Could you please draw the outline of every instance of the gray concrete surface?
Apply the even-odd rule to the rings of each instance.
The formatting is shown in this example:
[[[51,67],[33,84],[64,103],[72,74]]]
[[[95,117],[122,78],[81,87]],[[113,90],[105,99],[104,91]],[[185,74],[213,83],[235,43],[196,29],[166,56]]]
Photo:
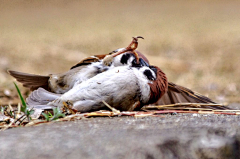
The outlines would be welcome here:
[[[50,123],[29,127],[15,128],[0,132],[0,158],[17,159],[25,158],[28,159],[39,159],[44,158],[48,159],[63,158],[146,158],[150,159],[157,158],[231,158],[240,158],[240,116],[224,115],[176,114],[178,115],[162,115],[158,117],[132,118],[134,117],[116,117],[112,118],[104,117],[91,118],[75,121]],[[240,104],[232,104],[232,107],[238,107]]]

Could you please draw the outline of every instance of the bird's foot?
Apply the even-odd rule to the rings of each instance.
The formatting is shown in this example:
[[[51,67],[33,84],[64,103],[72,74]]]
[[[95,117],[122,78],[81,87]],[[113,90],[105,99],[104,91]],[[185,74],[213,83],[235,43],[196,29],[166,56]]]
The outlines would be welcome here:
[[[111,55],[106,55],[103,60],[103,64],[107,66],[110,66],[112,63],[114,57]]]

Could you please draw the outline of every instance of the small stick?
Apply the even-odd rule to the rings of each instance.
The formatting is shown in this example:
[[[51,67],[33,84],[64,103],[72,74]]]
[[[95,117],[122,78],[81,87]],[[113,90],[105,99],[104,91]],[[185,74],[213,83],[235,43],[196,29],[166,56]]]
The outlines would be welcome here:
[[[3,131],[7,129],[12,126],[13,122],[14,123],[14,119],[13,121],[12,120],[10,124],[6,126],[2,129],[0,131]]]
[[[171,107],[186,106],[198,107],[205,106],[225,106],[221,104],[212,104],[198,103],[177,103],[175,104],[165,105],[151,106],[144,106],[144,110],[145,109],[151,108],[149,109],[158,108]]]
[[[171,109],[176,110],[183,109],[187,110],[185,109],[189,110],[187,109],[192,110],[206,110],[211,111],[214,109],[202,108],[188,107],[180,107],[176,108],[170,107],[162,107],[161,110],[169,109],[167,110]],[[158,109],[160,109],[159,107]]]
[[[102,101],[108,108],[112,110],[113,113],[120,114],[120,111],[112,107],[107,103],[103,100]]]

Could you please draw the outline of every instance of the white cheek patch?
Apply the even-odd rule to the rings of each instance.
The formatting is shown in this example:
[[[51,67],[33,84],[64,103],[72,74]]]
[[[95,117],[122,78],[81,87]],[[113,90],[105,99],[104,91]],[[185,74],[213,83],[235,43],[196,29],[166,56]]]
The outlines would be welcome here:
[[[154,78],[155,79],[156,79],[156,75],[154,71],[150,69],[149,69],[151,72]]]
[[[124,54],[119,55],[115,57],[114,58],[113,63],[114,67],[123,66],[132,66],[132,63],[135,59],[134,55],[132,55],[128,53],[123,53]],[[122,56],[126,56],[126,54],[129,54],[127,56],[129,57],[124,57]],[[128,59],[124,59],[124,63],[123,60],[122,62],[123,58],[127,58]]]
[[[149,67],[144,66],[140,68],[139,71],[144,75],[146,79],[151,80],[155,80],[156,79],[156,75],[154,71],[149,68]]]
[[[116,66],[121,66],[124,65],[120,62],[121,60],[122,55],[117,55],[119,56],[114,57],[113,64],[110,66],[118,67]]]
[[[128,59],[128,62],[127,62],[129,66],[132,66],[132,63],[135,58],[132,56]]]

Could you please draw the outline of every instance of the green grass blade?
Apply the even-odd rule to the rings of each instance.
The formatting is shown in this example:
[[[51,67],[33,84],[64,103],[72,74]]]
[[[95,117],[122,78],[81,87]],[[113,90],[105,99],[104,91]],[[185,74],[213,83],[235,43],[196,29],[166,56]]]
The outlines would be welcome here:
[[[61,117],[65,117],[65,113],[64,115],[59,107],[56,108],[53,108],[53,112],[54,114],[52,118],[51,117],[51,121],[54,120],[59,119]]]
[[[14,81],[15,88],[16,86],[17,91],[22,103],[21,111],[25,113],[26,113],[27,107],[26,103],[18,87],[16,83]]]
[[[51,120],[50,119],[48,114],[44,113],[42,113],[42,114],[47,121]]]

